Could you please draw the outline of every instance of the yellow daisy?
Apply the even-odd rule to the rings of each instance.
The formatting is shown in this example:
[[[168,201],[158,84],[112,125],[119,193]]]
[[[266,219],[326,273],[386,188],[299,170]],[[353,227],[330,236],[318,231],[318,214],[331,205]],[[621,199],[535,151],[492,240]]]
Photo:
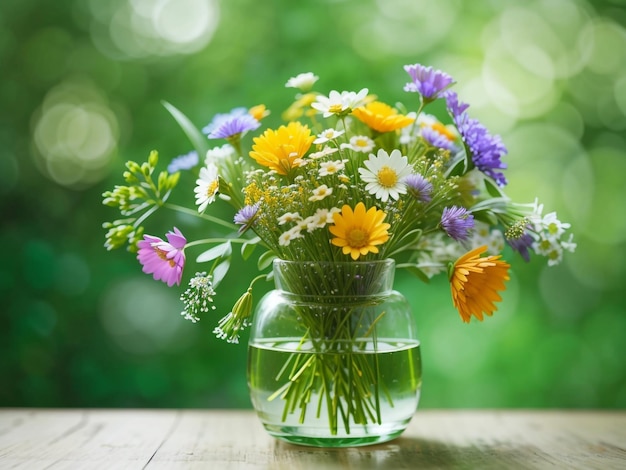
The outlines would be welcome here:
[[[253,139],[254,143],[252,150],[249,155],[258,163],[271,169],[282,175],[290,175],[293,169],[302,165],[304,156],[309,149],[315,137],[311,135],[310,129],[306,126],[298,122],[292,122],[285,126],[280,126],[277,130],[267,129],[264,134]]]
[[[454,305],[459,312],[464,322],[469,322],[472,314],[482,322],[484,313],[490,316],[498,309],[493,303],[502,300],[498,292],[505,289],[504,281],[509,280],[508,270],[510,266],[507,262],[500,260],[501,255],[495,256],[480,257],[481,254],[487,251],[487,246],[483,245],[461,256],[452,266],[450,276],[451,291]]]
[[[268,116],[271,112],[265,108],[267,107],[263,104],[259,104],[250,108],[247,112],[258,121],[260,121],[264,118]]]
[[[357,108],[353,110],[352,114],[369,127],[379,132],[383,133],[393,131],[405,127],[414,122],[415,118],[406,116],[398,113],[395,109],[388,105],[379,101],[374,101],[362,107]]]
[[[337,212],[333,214],[333,219],[334,225],[329,227],[330,232],[336,237],[331,240],[332,245],[342,247],[343,254],[350,254],[353,260],[358,259],[361,255],[365,256],[370,252],[375,253],[379,252],[377,246],[386,242],[389,238],[388,230],[391,224],[386,223],[382,223],[387,213],[374,207],[367,210],[362,202],[359,202],[353,210],[350,206],[346,205],[342,207],[341,212]]]

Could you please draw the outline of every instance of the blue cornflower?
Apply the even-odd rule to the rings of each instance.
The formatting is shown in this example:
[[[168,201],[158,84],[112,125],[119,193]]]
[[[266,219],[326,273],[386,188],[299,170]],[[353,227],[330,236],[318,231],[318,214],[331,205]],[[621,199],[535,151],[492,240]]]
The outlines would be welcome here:
[[[175,157],[170,163],[167,168],[167,171],[171,174],[175,173],[182,170],[188,170],[196,166],[199,161],[199,157],[197,151],[191,151],[189,153]]]
[[[498,135],[494,136],[478,121],[469,117],[465,111],[468,107],[466,103],[459,102],[456,93],[448,91],[445,95],[448,110],[461,136],[463,141],[471,153],[471,157],[475,167],[488,176],[494,179],[499,186],[505,186],[507,181],[503,174],[496,169],[506,169],[506,165],[501,161],[501,157],[507,154],[507,150]]]
[[[463,207],[454,206],[444,208],[441,218],[440,225],[446,233],[450,237],[457,241],[462,241],[467,240],[470,231],[474,226],[474,217]]]
[[[442,92],[446,90],[455,81],[451,76],[439,70],[434,69],[431,67],[424,67],[422,64],[404,65],[405,70],[413,80],[405,85],[404,90],[408,92],[416,92],[420,94],[425,101],[431,101],[438,98]]]
[[[257,129],[260,125],[259,121],[249,114],[245,108],[235,108],[230,113],[224,114],[217,114],[209,124],[202,129],[209,139],[227,139],[238,134],[242,134],[249,131]]]
[[[248,229],[254,223],[259,207],[259,203],[252,205],[247,205],[240,209],[234,217],[234,223],[243,226],[239,229],[239,233],[241,233]]]
[[[404,180],[404,182],[409,193],[419,200],[423,202],[430,202],[432,199],[431,195],[433,188],[432,184],[424,178],[420,173],[408,175]]]

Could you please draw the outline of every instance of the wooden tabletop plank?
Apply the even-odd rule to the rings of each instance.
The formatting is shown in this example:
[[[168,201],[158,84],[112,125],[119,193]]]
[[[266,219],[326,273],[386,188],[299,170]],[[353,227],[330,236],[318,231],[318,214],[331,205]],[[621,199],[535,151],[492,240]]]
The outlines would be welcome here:
[[[33,469],[217,469],[221,470],[240,469],[376,469],[395,470],[420,468],[483,469],[626,469],[626,411],[433,410],[419,410],[404,435],[392,442],[371,446],[343,449],[321,449],[292,445],[270,438],[252,411],[200,410],[74,410],[0,409],[0,469]]]

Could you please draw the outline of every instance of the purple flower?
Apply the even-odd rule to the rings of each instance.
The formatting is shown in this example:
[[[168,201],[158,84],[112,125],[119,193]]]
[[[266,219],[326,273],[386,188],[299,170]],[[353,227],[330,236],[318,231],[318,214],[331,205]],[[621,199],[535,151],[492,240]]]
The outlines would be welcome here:
[[[501,161],[501,157],[507,154],[507,150],[499,136],[492,136],[486,128],[478,121],[469,117],[465,111],[468,107],[466,103],[459,102],[456,93],[448,91],[445,95],[448,110],[461,136],[463,141],[469,150],[475,167],[488,176],[494,179],[499,186],[505,186],[507,181],[503,174],[497,170],[506,168],[506,164]]]
[[[519,252],[522,257],[526,262],[530,262],[530,257],[529,248],[531,248],[534,242],[534,238],[530,234],[526,232],[521,237],[515,238],[507,238],[507,242],[515,251]]]
[[[243,226],[239,229],[239,233],[241,233],[248,229],[254,223],[258,209],[259,205],[257,202],[257,204],[244,206],[242,209],[240,209],[234,217],[234,223]]]
[[[408,92],[417,92],[427,101],[431,101],[439,97],[442,92],[454,82],[453,78],[447,74],[439,70],[434,69],[431,67],[424,67],[422,64],[404,65],[405,70],[413,80],[405,85],[404,90]]]
[[[426,126],[421,129],[421,135],[424,140],[431,146],[454,152],[457,148],[454,142],[431,127]]]
[[[260,126],[260,122],[248,113],[245,108],[235,108],[230,113],[224,114],[217,114],[209,124],[202,129],[209,139],[224,139],[256,129]]]
[[[459,101],[457,93],[450,90],[446,91],[441,96],[445,98],[448,111],[454,119],[462,114],[469,108],[469,104],[464,103]]]
[[[196,166],[199,161],[199,157],[197,151],[191,151],[189,153],[175,157],[170,163],[167,168],[167,171],[171,174],[175,173],[182,170],[188,170]]]
[[[432,198],[431,195],[433,188],[432,184],[425,179],[422,175],[418,173],[419,174],[411,174],[407,176],[404,180],[406,186],[409,193],[419,200],[423,202],[430,202]]]
[[[160,238],[148,235],[144,235],[144,239],[138,242],[138,249],[137,258],[143,267],[143,272],[147,274],[153,274],[153,279],[163,281],[170,287],[175,284],[179,285],[181,280],[185,261],[184,248],[187,242],[182,233],[175,226],[173,231],[166,233],[167,243]]]
[[[441,218],[440,225],[447,235],[457,241],[463,241],[467,239],[469,235],[469,231],[474,227],[474,217],[465,208],[456,206],[444,208]]]

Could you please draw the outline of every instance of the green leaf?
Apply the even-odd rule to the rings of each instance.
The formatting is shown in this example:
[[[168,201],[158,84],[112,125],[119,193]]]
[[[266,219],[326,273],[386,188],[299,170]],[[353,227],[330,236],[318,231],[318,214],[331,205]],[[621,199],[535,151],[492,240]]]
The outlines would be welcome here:
[[[404,265],[403,267],[410,273],[426,283],[430,283],[430,278],[420,269],[415,265]]]
[[[464,150],[457,153],[455,157],[452,161],[450,166],[446,172],[445,177],[455,176],[461,176],[467,173],[470,168],[470,164],[467,150]]]
[[[486,177],[484,180],[485,187],[488,193],[493,197],[499,198],[503,198],[506,196],[505,195],[502,191],[497,185],[491,178]]]
[[[201,263],[206,262],[220,258],[229,256],[232,252],[232,246],[230,241],[227,241],[216,246],[202,253],[197,257],[196,262]]]
[[[189,120],[189,118],[174,106],[168,102],[162,101],[163,106],[167,109],[177,122],[190,141],[200,157],[201,162],[207,152],[209,147],[207,137],[203,135],[199,129]]]
[[[473,216],[474,214],[475,219],[486,223],[492,226],[497,225],[498,219],[492,210],[484,209],[477,211],[472,211]]]
[[[260,238],[256,237],[248,242],[242,245],[241,250],[241,255],[243,260],[247,260],[252,254],[256,248],[257,244],[260,240]]]
[[[215,287],[222,281],[228,272],[230,268],[231,263],[229,257],[216,266],[212,273],[212,282]]]
[[[258,268],[259,272],[269,267],[272,262],[276,257],[276,256],[273,251],[267,251],[260,256],[257,263]]]

